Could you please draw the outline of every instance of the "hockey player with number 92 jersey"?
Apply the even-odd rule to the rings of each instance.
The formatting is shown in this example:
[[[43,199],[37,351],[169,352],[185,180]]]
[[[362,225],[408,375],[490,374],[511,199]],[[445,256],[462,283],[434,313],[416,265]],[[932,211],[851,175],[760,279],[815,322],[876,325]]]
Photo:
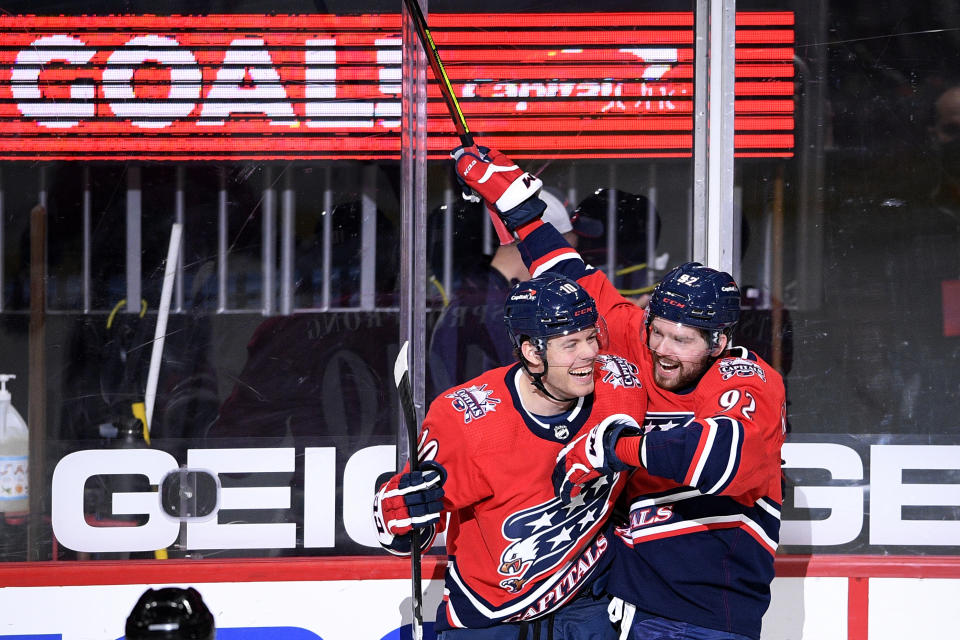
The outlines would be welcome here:
[[[622,625],[630,628],[629,640],[659,638],[665,626],[679,625],[697,638],[690,625],[703,629],[704,638],[721,631],[725,638],[759,639],[763,615],[769,604],[780,525],[781,496],[781,450],[785,433],[785,392],[781,375],[751,351],[731,345],[732,331],[739,317],[740,292],[731,275],[694,263],[685,263],[663,276],[644,311],[623,298],[602,272],[588,268],[558,234],[540,224],[521,245],[534,273],[549,263],[553,272],[576,278],[595,298],[609,324],[612,348],[637,362],[649,397],[642,435],[628,434],[613,443],[609,454],[634,470],[626,492],[629,503],[628,519],[616,529],[616,559],[607,590],[624,604]],[[575,456],[566,462],[567,467],[579,464]]]
[[[660,279],[645,310],[622,297],[603,273],[585,265],[580,255],[530,207],[519,203],[506,210],[494,207],[507,228],[520,240],[518,249],[533,276],[556,274],[575,280],[591,294],[610,327],[611,349],[639,365],[639,375],[650,397],[642,434],[625,429],[600,443],[605,463],[634,469],[627,491],[630,507],[627,521],[618,526],[608,590],[615,598],[611,611],[627,640],[658,640],[665,638],[759,640],[763,615],[768,607],[780,526],[781,492],[781,449],[785,433],[785,391],[781,375],[755,354],[731,345],[740,310],[740,291],[730,274],[693,262],[680,265]],[[579,486],[594,479],[600,471],[587,451],[573,448],[557,463],[564,473],[564,486],[557,486],[562,498],[573,496]],[[457,174],[466,185],[492,203],[489,181],[476,178],[490,172],[480,158],[467,173],[457,164]],[[501,153],[497,155],[500,164],[510,163]]]

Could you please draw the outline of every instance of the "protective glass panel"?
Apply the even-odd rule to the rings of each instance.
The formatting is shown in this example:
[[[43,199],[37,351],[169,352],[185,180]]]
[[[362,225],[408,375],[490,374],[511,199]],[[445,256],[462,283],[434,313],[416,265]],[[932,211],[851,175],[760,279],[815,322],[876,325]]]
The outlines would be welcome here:
[[[156,6],[94,1],[71,7],[41,2],[22,10],[40,22],[7,22],[0,178],[0,373],[11,373],[12,406],[44,437],[28,463],[40,468],[33,514],[23,515],[22,483],[12,479],[0,529],[0,560],[124,557],[242,555],[380,554],[365,516],[370,490],[378,473],[393,469],[399,422],[391,369],[398,345],[401,206],[399,4],[254,3],[169,7],[152,31],[164,41],[135,40],[145,27],[133,20],[78,27],[78,15],[156,16]],[[739,2],[734,202],[742,223],[734,241],[745,309],[738,339],[786,374],[792,445],[834,444],[857,453],[863,468],[823,461],[834,480],[788,456],[784,522],[786,551],[903,552],[902,525],[957,520],[957,505],[930,506],[900,494],[902,514],[869,532],[866,518],[834,521],[806,503],[801,486],[866,490],[874,467],[909,484],[951,484],[956,470],[939,463],[900,476],[877,446],[956,447],[958,234],[953,206],[951,96],[958,51],[948,8],[920,5]],[[692,257],[693,8],[688,1],[639,12],[632,3],[494,3],[462,20],[462,7],[436,2],[429,7],[437,41],[476,141],[500,149],[542,179],[563,217],[578,210],[572,236],[587,261],[613,275],[616,287],[638,302],[665,270]],[[457,143],[455,128],[428,71],[427,273],[427,399],[491,366],[513,359],[498,318],[504,288],[516,272],[490,279],[498,242],[481,207],[462,201],[446,155]],[[155,383],[149,449],[139,440],[131,410]],[[173,225],[183,230],[168,301],[162,304]],[[944,527],[931,526],[919,553],[951,553]],[[160,309],[169,309],[155,381],[150,378]],[[199,26],[218,34],[206,49],[195,45]]]
[[[786,375],[789,422],[781,547],[789,553],[954,554],[960,504],[947,496],[956,482],[960,377],[956,284],[960,271],[959,232],[952,148],[956,134],[956,72],[960,46],[954,34],[955,12],[936,3],[919,3],[908,8],[892,3],[738,3],[738,10],[778,8],[795,11],[796,153],[779,161],[737,158],[737,193],[742,215],[740,278],[747,294],[746,341]]]
[[[31,4],[26,18],[4,17],[7,108],[0,182],[0,374],[14,374],[6,385],[35,442],[29,453],[11,414],[0,439],[0,561],[289,556],[378,553],[367,508],[377,475],[394,468],[398,413],[391,369],[398,350],[400,34],[398,3],[368,2],[329,12],[321,3],[165,5],[163,15],[144,3],[93,2],[64,8],[59,3]]]

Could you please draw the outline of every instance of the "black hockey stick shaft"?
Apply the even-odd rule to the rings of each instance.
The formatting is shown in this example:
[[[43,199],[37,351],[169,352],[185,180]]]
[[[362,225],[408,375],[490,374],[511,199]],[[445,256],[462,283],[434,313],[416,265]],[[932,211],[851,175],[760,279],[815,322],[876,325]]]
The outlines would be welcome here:
[[[438,83],[442,96],[451,116],[462,146],[466,148],[475,147],[474,141],[440,56],[419,4],[419,0],[403,0],[410,15],[429,64]],[[502,245],[513,243],[513,236],[506,228],[497,214],[493,211],[488,211],[495,230]]]
[[[419,470],[418,450],[419,432],[419,424],[414,405],[410,381],[408,354],[409,341],[404,341],[395,362],[394,377],[404,416],[409,454],[409,468],[411,472]],[[413,611],[412,634],[413,640],[421,640],[423,623],[422,610],[421,556],[419,530],[415,527],[411,531],[411,552],[412,598]]]
[[[417,0],[403,0],[406,6],[414,25],[430,66],[439,85],[442,96],[453,119],[455,128],[463,146],[468,147],[474,146],[473,138],[440,57],[424,16]]]

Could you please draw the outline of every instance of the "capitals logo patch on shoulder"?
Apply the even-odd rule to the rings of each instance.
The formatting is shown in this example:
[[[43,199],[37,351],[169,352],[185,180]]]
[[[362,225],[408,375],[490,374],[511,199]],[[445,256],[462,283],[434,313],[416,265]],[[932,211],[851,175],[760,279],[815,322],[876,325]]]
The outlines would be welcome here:
[[[639,371],[637,366],[623,358],[618,356],[608,355],[602,355],[598,357],[598,363],[603,374],[602,382],[610,384],[615,388],[619,387],[630,388],[641,388],[642,384],[638,376]]]
[[[501,400],[494,398],[492,390],[487,390],[487,384],[479,386],[475,385],[457,390],[445,397],[452,400],[451,407],[464,414],[464,424],[469,424],[472,420],[482,418],[488,413],[496,410],[496,405],[500,404]]]
[[[742,377],[748,377],[756,375],[765,382],[765,373],[762,367],[757,363],[753,361],[741,358],[727,358],[720,361],[718,367],[723,380],[727,380],[735,376]]]

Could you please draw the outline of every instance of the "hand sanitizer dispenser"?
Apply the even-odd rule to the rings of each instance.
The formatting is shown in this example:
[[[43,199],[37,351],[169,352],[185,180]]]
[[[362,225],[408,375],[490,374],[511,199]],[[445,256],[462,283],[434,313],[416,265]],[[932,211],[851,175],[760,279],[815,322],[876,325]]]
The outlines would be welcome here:
[[[28,490],[28,463],[29,441],[27,424],[19,413],[12,405],[10,392],[6,387],[6,382],[16,377],[11,374],[0,374],[0,511],[8,514],[25,513],[29,511]]]

